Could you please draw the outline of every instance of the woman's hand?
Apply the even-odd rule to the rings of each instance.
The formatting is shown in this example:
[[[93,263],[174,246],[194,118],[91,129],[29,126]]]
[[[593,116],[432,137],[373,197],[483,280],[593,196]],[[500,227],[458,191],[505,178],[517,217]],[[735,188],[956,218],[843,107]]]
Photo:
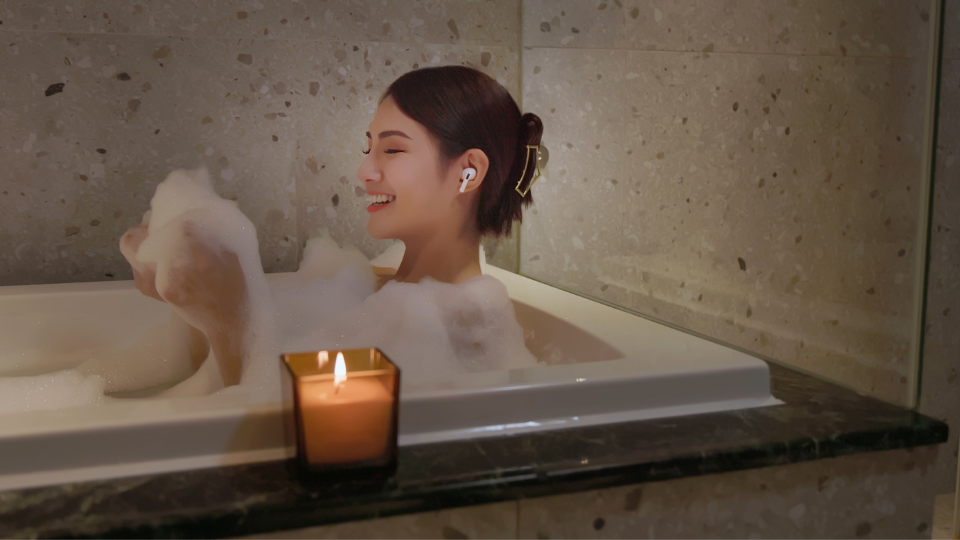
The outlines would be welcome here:
[[[246,327],[246,280],[237,255],[231,251],[214,249],[199,238],[196,225],[188,221],[183,222],[181,244],[183,251],[168,270],[166,282],[160,290],[156,283],[157,268],[155,263],[144,263],[138,260],[137,253],[148,235],[149,211],[141,224],[128,230],[120,240],[120,251],[131,265],[137,289],[145,295],[170,304],[187,315],[190,323],[205,336],[218,361],[225,386],[239,383],[243,359],[242,341]]]
[[[182,246],[188,257],[178,257],[168,270],[167,282],[159,292],[163,300],[203,319],[211,319],[211,323],[230,325],[238,324],[243,314],[246,300],[246,279],[237,256],[233,251],[217,249],[206,244],[199,238],[196,225],[191,222],[184,222],[182,228]]]
[[[149,210],[145,215],[140,225],[130,228],[122,237],[120,241],[120,249],[122,254],[131,266],[134,277],[135,285],[140,292],[146,296],[159,300],[164,301],[157,290],[155,285],[156,267],[154,263],[143,263],[136,258],[140,246],[147,237],[150,214]]]
[[[196,326],[207,338],[218,362],[225,387],[239,383],[242,369],[242,362],[245,352],[242,347],[247,321],[247,294],[246,279],[236,252],[212,247],[200,240],[195,224],[188,221],[182,225],[182,246],[188,257],[176,257],[174,263],[168,270],[166,282],[159,291],[160,297],[189,316],[191,325]]]

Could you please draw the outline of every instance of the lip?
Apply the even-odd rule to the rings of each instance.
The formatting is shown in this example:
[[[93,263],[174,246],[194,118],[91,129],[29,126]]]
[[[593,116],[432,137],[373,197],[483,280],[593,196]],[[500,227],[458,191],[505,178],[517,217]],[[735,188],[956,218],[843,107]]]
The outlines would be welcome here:
[[[374,204],[368,205],[367,209],[368,213],[374,213],[379,211],[383,209],[393,202],[393,201],[385,203],[379,204]],[[395,195],[393,194],[383,192],[371,191],[367,191],[367,195],[373,195],[371,196],[382,195],[395,197]]]
[[[374,213],[379,211],[383,209],[389,205],[390,204],[392,204],[392,202],[387,202],[389,203],[378,204],[380,205],[374,204],[372,204],[367,207],[367,211],[370,213]]]

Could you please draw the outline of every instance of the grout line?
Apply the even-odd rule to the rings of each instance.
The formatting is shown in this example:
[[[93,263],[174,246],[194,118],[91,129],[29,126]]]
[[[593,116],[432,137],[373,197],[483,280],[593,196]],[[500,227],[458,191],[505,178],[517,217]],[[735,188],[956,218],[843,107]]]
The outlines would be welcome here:
[[[415,46],[429,45],[471,47],[490,47],[512,49],[514,44],[494,44],[478,42],[462,43],[431,42],[364,40],[331,40],[320,38],[273,37],[232,35],[214,36],[193,34],[100,32],[81,31],[12,29],[0,29],[0,33],[16,33],[97,36],[117,36],[159,38],[202,39],[226,40],[281,41],[311,43],[368,43]],[[521,43],[516,45],[520,50],[527,49],[582,51],[624,52],[649,53],[729,55],[754,56],[829,58],[903,60],[922,60],[922,57],[900,56],[813,54],[765,52],[722,51],[712,51],[708,52],[692,50],[672,49],[650,49],[607,47],[528,46]],[[960,60],[960,56],[946,60]]]
[[[930,0],[933,19],[933,31],[930,36],[926,80],[927,84],[926,101],[924,105],[922,146],[925,151],[921,155],[920,172],[919,208],[915,238],[917,248],[914,264],[916,274],[914,280],[914,304],[912,308],[913,336],[910,354],[912,371],[907,390],[907,406],[916,410],[919,406],[922,388],[926,320],[927,296],[929,292],[929,277],[931,254],[931,236],[936,178],[937,130],[939,123],[939,106],[941,77],[939,56],[942,52],[943,0]]]
[[[519,540],[520,538],[520,529],[521,525],[520,516],[521,506],[520,499],[518,499],[514,502],[516,502],[516,515],[515,513],[516,519],[515,538]]]
[[[160,33],[100,32],[55,30],[40,30],[4,28],[0,30],[0,35],[7,33],[66,35],[97,36],[111,37],[115,36],[130,37],[160,38],[199,39],[228,40],[273,41],[283,41],[301,43],[341,43],[345,44],[368,43],[388,45],[396,45],[413,47],[426,45],[437,46],[472,47],[479,47],[513,49],[513,45],[507,43],[501,44],[477,43],[449,43],[433,42],[362,40],[332,40],[320,38],[315,39],[290,37],[286,38],[273,37],[258,35],[249,36],[229,35],[216,36],[192,34]]]
[[[789,57],[831,58],[848,59],[872,59],[895,60],[925,60],[924,57],[901,56],[857,55],[817,54],[762,52],[718,51],[708,51],[710,52],[691,50],[663,49],[654,49],[654,50],[634,48],[602,47],[525,46],[522,49],[564,50],[577,51],[631,52],[644,53],[693,54],[724,55],[757,56]]]
[[[352,44],[359,43],[410,46],[424,46],[482,47],[512,49],[512,44],[466,43],[459,43],[364,40],[336,40],[287,37],[240,36],[236,35],[213,36],[192,34],[97,32],[57,30],[0,29],[0,34],[11,33],[92,36],[197,39],[227,40],[280,41],[303,43],[337,43]],[[696,54],[742,56],[763,56],[795,58],[877,59],[884,60],[923,60],[923,57],[901,56],[812,54],[763,52],[715,51],[706,52],[693,50],[659,49],[652,50],[633,48],[599,47],[527,46],[520,44],[517,48],[529,50],[537,49],[546,50],[619,52],[677,54]],[[944,60],[960,60],[960,55],[956,58],[947,58]]]

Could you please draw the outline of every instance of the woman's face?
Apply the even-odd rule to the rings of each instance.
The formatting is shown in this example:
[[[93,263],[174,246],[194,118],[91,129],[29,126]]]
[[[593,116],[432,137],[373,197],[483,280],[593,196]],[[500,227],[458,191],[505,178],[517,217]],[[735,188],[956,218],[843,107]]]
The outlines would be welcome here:
[[[402,239],[434,232],[448,220],[454,208],[453,202],[458,193],[458,171],[441,163],[438,147],[424,127],[403,113],[389,96],[380,104],[367,134],[369,152],[356,174],[366,190],[369,216],[367,231],[372,237]]]

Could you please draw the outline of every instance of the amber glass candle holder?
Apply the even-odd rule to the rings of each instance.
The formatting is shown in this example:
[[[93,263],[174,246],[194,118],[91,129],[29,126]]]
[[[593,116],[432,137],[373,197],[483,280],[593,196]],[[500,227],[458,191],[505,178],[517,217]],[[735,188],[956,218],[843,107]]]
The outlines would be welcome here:
[[[396,465],[399,403],[400,371],[379,349],[333,350],[283,354],[283,392],[288,439],[295,439],[298,465],[313,473],[335,473],[389,468]]]

